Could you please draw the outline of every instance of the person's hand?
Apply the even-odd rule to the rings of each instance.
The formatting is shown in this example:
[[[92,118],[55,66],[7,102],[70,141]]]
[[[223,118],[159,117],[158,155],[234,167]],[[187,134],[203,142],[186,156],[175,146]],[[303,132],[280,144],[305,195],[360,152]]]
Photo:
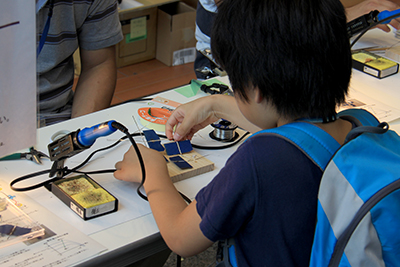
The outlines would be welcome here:
[[[129,150],[125,154],[123,160],[115,164],[116,171],[114,173],[114,177],[119,180],[141,183],[142,179],[142,172],[139,160],[135,150],[132,145]],[[163,171],[166,169],[166,164],[165,160],[161,154],[157,151],[146,147],[140,144],[138,144],[139,149],[144,162],[147,176],[151,176],[154,171]],[[165,168],[161,168],[164,166]]]
[[[400,6],[396,4],[391,1],[385,0],[366,0],[354,6],[346,8],[347,20],[349,22],[353,20],[374,10],[383,11],[387,10],[392,11],[400,8]],[[400,29],[400,18],[390,20],[390,25],[396,29]],[[391,31],[387,24],[380,24],[375,26],[387,32]]]
[[[188,139],[190,140],[197,131],[205,127],[210,124],[215,122],[219,119],[214,111],[212,106],[212,102],[213,96],[208,96],[196,100],[179,106],[171,115],[166,123],[166,128],[165,132],[168,139],[178,141]]]

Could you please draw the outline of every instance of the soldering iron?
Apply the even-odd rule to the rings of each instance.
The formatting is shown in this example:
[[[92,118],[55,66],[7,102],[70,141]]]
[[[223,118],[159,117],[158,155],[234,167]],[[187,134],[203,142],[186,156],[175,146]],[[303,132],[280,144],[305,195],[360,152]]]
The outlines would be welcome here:
[[[400,9],[392,11],[384,11],[380,12],[377,10],[372,11],[369,13],[359,17],[347,23],[347,29],[349,37],[350,38],[364,30],[370,27],[380,23],[382,24],[386,24],[390,22],[390,20],[400,16]]]
[[[88,148],[92,146],[96,139],[102,136],[106,136],[111,134],[117,130],[120,124],[113,120],[96,125],[72,132],[54,141],[48,145],[49,156],[52,161],[55,161],[61,159],[68,158],[79,153]]]
[[[142,180],[137,189],[138,195],[147,201],[147,197],[140,190],[144,183],[146,175],[144,162],[139,149],[136,143],[126,127],[120,123],[112,120],[94,126],[89,128],[79,129],[64,136],[54,141],[48,145],[48,148],[51,160],[54,161],[53,165],[50,169],[26,175],[15,179],[9,184],[13,191],[26,191],[35,189],[43,186],[50,190],[52,183],[61,179],[67,175],[75,172],[83,174],[106,173],[115,171],[115,169],[90,172],[86,172],[79,171],[91,158],[96,153],[113,147],[119,143],[123,138],[109,146],[101,148],[93,152],[79,165],[71,169],[63,166],[64,160],[81,152],[86,149],[90,148],[99,137],[106,136],[118,130],[126,135],[136,152],[142,173]],[[54,178],[26,187],[17,187],[14,185],[27,179],[49,173],[49,177],[54,177]]]

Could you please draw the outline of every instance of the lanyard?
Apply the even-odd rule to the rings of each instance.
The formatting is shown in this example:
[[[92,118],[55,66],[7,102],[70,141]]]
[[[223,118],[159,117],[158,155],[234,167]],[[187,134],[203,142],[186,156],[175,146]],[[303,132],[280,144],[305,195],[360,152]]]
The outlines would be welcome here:
[[[43,47],[48,34],[49,29],[50,25],[51,17],[52,19],[53,11],[54,2],[53,0],[51,1],[50,2],[48,15],[45,26],[43,30],[42,36],[41,36],[37,50],[37,57],[38,57]]]

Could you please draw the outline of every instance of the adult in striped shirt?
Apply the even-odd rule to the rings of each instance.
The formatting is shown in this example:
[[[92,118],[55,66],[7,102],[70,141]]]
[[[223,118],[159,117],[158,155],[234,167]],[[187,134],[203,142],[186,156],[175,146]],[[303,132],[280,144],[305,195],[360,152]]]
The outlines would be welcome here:
[[[100,110],[109,106],[115,89],[116,79],[115,45],[123,39],[118,13],[117,0],[36,0],[36,24],[38,51],[37,65],[38,83],[38,119],[40,126],[49,125],[67,119],[76,117]],[[79,47],[81,62],[81,73],[74,93],[73,91],[74,71],[74,65],[73,54]],[[47,34],[45,28],[49,19],[49,26]],[[49,12],[52,8],[52,15],[50,20]]]

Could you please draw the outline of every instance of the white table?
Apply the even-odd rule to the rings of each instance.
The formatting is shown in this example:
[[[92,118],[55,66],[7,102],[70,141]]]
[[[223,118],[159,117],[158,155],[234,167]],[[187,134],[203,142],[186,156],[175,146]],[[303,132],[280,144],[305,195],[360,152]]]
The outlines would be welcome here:
[[[361,72],[353,69],[352,77],[350,86],[377,100],[390,106],[399,109],[400,107],[400,73],[381,79],[379,79]],[[373,29],[368,32],[354,45],[353,49],[358,49],[372,47],[390,47],[400,45],[400,39],[394,37],[394,32],[386,33],[378,29]],[[400,121],[398,118],[397,120],[390,122],[390,127],[400,133]]]
[[[159,233],[158,228],[151,213],[148,203],[137,196],[136,191],[136,185],[116,180],[111,173],[89,175],[111,193],[119,199],[119,211],[90,220],[84,221],[46,189],[41,188],[23,193],[33,199],[51,212],[52,216],[57,216],[63,220],[65,224],[69,224],[78,229],[105,247],[106,251],[83,262],[81,266],[122,266],[139,260],[163,250],[166,246]],[[119,105],[97,112],[54,125],[38,129],[36,149],[48,153],[47,146],[51,141],[52,136],[59,132],[69,132],[88,127],[110,120],[115,120],[121,123],[129,129],[131,133],[136,132],[137,128],[132,116],[138,121],[137,110],[147,105],[149,101],[136,101]],[[196,150],[201,154],[205,156],[215,164],[214,171],[200,175],[175,183],[178,190],[193,200],[198,191],[208,183],[224,165],[226,160],[238,146],[222,150]],[[20,176],[50,168],[53,163],[48,160],[43,160],[44,165],[38,165],[32,162],[24,160],[0,162],[0,179],[8,183]],[[85,171],[90,171],[102,169],[113,169],[116,162],[122,159],[123,155],[128,149],[130,144],[127,140],[116,147],[93,157],[90,163],[80,170]],[[71,168],[76,166],[81,162],[94,150],[112,144],[124,135],[118,131],[108,136],[97,139],[92,147],[66,160],[65,165]],[[200,91],[196,96],[188,98],[175,91],[171,90],[157,95],[180,103],[184,103],[199,97],[207,95]],[[193,139],[193,144],[206,145],[212,144],[217,145],[224,145],[221,143],[213,140],[207,135],[214,129],[210,126]],[[45,175],[15,185],[19,187],[27,186],[49,178]],[[135,137],[135,141],[142,143],[141,138]],[[131,215],[139,211],[140,215]]]
[[[99,255],[92,256],[80,264],[84,266],[123,266],[159,252],[166,248],[153,217],[149,210],[148,204],[136,195],[135,186],[114,179],[111,173],[90,176],[118,198],[120,202],[120,211],[88,221],[83,221],[58,199],[52,198],[52,194],[44,188],[37,189],[26,193],[30,198],[41,204],[42,208],[50,210],[50,216],[56,216],[62,219],[64,223],[76,228],[108,249]],[[74,131],[79,128],[90,127],[96,124],[110,120],[115,120],[126,126],[131,132],[135,132],[137,128],[131,116],[137,116],[137,109],[147,105],[147,101],[127,103],[58,124],[38,129],[36,149],[47,153],[47,146],[51,141],[51,137],[56,133],[62,131]],[[400,99],[400,73],[381,80],[355,70],[354,70],[351,82],[351,86],[367,95],[393,107],[399,107]],[[208,151],[202,150],[196,150],[215,163],[214,171],[175,183],[177,189],[193,199],[197,192],[208,183],[224,165],[226,160],[235,150],[237,146],[228,149]],[[47,160],[40,166],[28,161],[20,160],[14,161],[0,162],[0,178],[8,183],[17,177],[30,173],[50,168],[52,163]],[[81,170],[86,171],[101,169],[112,169],[117,161],[121,160],[130,144],[126,142],[113,149],[98,155],[86,166]],[[365,47],[377,45],[390,46],[400,41],[391,35],[378,30],[371,30],[355,47]],[[72,168],[80,163],[91,152],[98,148],[109,145],[123,136],[119,131],[107,137],[99,138],[91,148],[67,160],[65,165]],[[171,89],[158,95],[177,102],[183,103],[205,95],[202,91],[192,98],[187,98]],[[207,135],[214,129],[210,127],[205,129],[194,139],[192,143],[207,145],[214,142]],[[392,128],[400,133],[400,119],[390,122]],[[142,215],[132,219],[130,215],[140,209]],[[29,181],[28,185],[47,178],[43,176]],[[141,139],[136,139],[139,143]]]

